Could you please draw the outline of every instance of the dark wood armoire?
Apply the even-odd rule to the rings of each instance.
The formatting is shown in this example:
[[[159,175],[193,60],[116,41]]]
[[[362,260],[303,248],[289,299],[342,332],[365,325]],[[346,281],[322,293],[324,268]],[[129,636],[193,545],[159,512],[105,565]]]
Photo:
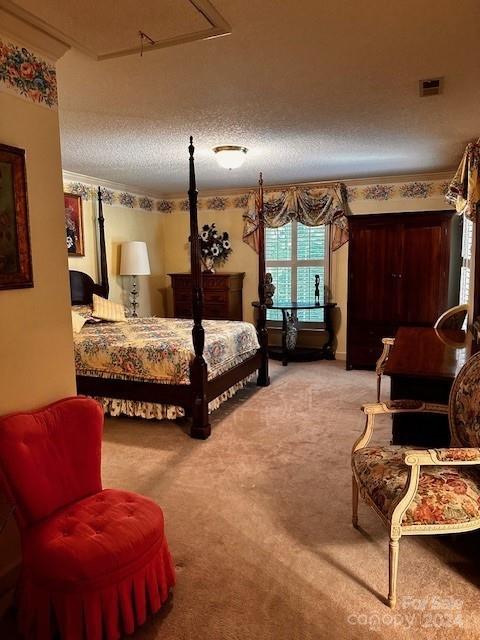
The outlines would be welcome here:
[[[399,326],[433,326],[437,318],[448,306],[448,298],[452,211],[359,215],[349,217],[348,307],[347,312],[347,368],[369,368],[373,367],[382,350],[381,337],[394,336]]]

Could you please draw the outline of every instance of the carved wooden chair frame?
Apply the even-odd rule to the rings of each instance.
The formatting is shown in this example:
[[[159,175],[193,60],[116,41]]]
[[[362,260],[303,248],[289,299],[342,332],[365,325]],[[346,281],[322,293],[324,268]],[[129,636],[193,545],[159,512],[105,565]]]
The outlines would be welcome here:
[[[437,329],[443,329],[448,328],[449,321],[453,320],[456,316],[460,316],[461,322],[455,323],[461,326],[452,327],[460,329],[463,323],[468,312],[468,304],[461,304],[450,308],[440,315],[440,316],[435,323],[434,328]]]

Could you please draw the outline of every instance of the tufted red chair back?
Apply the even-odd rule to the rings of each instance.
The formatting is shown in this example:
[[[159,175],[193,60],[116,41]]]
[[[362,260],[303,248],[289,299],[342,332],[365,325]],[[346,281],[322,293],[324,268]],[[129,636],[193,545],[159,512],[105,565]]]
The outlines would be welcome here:
[[[0,419],[0,467],[1,477],[7,497],[16,507],[16,518],[21,529],[47,517],[57,510],[72,503],[102,490],[101,477],[101,444],[103,424],[103,411],[96,401],[81,397],[63,399],[36,412],[13,414]]]

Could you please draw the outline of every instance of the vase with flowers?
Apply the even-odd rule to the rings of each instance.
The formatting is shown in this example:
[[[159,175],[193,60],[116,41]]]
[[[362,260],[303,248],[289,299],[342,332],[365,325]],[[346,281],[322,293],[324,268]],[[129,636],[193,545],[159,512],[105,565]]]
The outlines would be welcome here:
[[[218,231],[214,222],[211,225],[207,224],[203,225],[202,230],[199,236],[201,260],[204,266],[204,271],[210,273],[215,273],[215,267],[225,263],[232,251],[228,233]]]

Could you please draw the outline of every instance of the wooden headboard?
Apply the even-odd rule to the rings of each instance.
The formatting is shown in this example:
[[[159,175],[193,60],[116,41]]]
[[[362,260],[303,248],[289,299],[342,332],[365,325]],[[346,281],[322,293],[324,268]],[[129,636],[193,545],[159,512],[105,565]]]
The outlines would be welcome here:
[[[71,304],[76,305],[91,304],[93,293],[108,299],[109,291],[108,270],[107,266],[104,224],[103,207],[101,190],[98,186],[98,216],[99,238],[100,266],[101,282],[97,285],[92,278],[86,273],[74,270],[69,271],[70,278]]]
[[[91,304],[93,295],[94,294],[107,298],[109,294],[105,295],[105,290],[102,285],[96,284],[92,278],[87,274],[79,271],[71,270],[69,272],[70,277],[71,305],[82,305]]]

